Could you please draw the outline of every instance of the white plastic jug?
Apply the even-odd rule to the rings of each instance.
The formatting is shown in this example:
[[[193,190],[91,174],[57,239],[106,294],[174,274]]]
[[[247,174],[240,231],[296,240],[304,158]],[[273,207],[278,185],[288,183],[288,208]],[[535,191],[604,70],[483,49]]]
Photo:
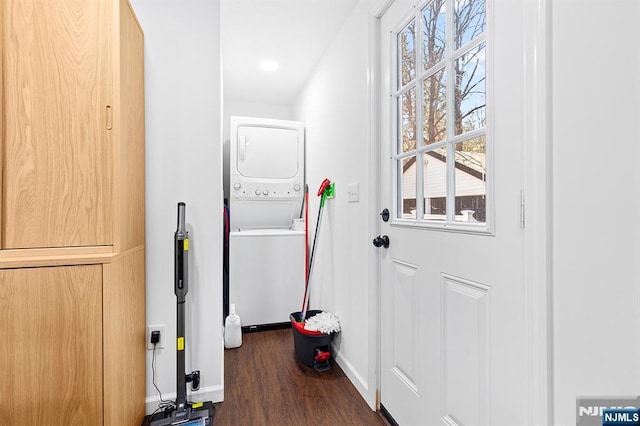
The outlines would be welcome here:
[[[236,313],[235,304],[230,304],[230,314],[226,317],[225,322],[224,338],[225,342],[225,348],[229,349],[234,348],[240,347],[242,344],[242,337],[241,324],[240,317]]]

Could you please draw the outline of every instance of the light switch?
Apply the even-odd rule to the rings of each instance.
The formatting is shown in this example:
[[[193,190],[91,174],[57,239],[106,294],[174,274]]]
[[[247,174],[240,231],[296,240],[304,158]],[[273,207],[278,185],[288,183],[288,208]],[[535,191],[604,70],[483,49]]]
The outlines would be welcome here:
[[[348,201],[350,203],[355,202],[359,202],[359,183],[351,183],[347,185]]]

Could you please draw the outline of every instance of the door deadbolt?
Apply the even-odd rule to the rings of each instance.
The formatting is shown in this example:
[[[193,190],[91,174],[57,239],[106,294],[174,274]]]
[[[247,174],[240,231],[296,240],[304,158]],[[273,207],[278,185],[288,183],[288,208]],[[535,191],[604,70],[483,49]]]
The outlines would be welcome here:
[[[389,215],[389,210],[386,208],[384,208],[382,212],[380,214],[381,217],[384,222],[388,222],[390,214]]]

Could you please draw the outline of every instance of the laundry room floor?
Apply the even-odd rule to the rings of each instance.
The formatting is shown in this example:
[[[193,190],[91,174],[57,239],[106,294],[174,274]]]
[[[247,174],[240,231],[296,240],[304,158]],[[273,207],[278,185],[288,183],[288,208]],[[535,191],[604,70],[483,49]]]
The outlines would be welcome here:
[[[382,416],[371,410],[337,364],[333,363],[330,371],[320,373],[302,363],[294,353],[292,329],[283,329],[248,333],[243,334],[243,345],[236,349],[227,349],[224,354],[225,376],[225,401],[216,405],[214,425],[301,425],[305,424],[322,425],[385,425],[389,424]]]

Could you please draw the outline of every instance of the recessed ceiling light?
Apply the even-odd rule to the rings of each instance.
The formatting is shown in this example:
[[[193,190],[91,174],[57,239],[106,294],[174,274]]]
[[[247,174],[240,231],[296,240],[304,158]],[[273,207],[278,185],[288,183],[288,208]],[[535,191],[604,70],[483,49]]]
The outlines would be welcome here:
[[[273,71],[277,70],[279,66],[277,62],[270,60],[265,60],[260,63],[260,68],[265,71]]]

